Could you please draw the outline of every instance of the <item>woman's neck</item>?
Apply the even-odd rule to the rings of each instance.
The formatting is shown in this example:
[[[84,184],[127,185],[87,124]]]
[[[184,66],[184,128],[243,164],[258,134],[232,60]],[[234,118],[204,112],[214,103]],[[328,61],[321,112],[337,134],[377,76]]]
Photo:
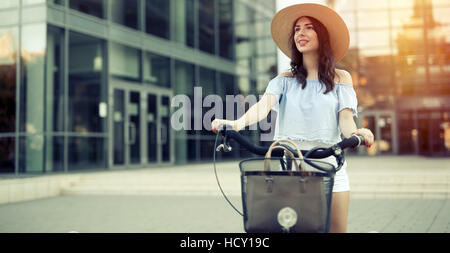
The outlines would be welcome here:
[[[308,74],[306,78],[306,79],[311,80],[318,80],[318,63],[319,57],[317,53],[311,53],[307,54],[303,54],[303,65],[306,69]]]

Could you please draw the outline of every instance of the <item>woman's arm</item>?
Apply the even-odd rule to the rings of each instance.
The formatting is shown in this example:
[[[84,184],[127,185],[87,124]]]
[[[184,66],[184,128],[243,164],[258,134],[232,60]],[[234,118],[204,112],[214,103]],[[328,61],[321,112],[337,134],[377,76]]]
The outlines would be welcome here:
[[[218,129],[222,125],[227,124],[233,126],[234,131],[239,131],[247,126],[254,124],[260,121],[265,118],[273,107],[277,102],[277,96],[273,94],[266,93],[257,103],[250,107],[244,115],[238,119],[233,121],[229,120],[215,119],[212,123],[212,130]]]
[[[341,132],[346,139],[352,135],[356,135],[363,136],[366,141],[366,144],[369,148],[373,144],[374,140],[374,135],[369,129],[363,128],[358,129],[355,122],[353,118],[353,113],[351,108],[345,108],[339,112],[339,125]],[[353,85],[351,75],[347,71],[343,70],[335,70],[339,78],[339,81],[345,84]]]
[[[345,108],[339,112],[339,125],[341,132],[345,138],[349,138],[351,135],[357,131],[357,127],[355,122],[354,122],[352,109],[348,108]]]
[[[370,147],[373,144],[374,140],[374,136],[372,132],[368,129],[364,128],[357,129],[356,123],[354,122],[352,109],[346,108],[339,112],[339,126],[344,137],[347,138],[353,135],[356,135],[363,136],[366,142],[366,146]]]

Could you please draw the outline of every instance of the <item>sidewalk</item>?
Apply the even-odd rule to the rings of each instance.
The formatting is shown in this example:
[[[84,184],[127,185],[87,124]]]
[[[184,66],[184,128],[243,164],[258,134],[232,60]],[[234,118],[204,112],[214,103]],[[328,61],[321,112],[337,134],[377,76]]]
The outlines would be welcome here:
[[[0,179],[0,195],[6,188],[12,195],[35,190],[27,181],[34,180],[36,184],[51,186],[55,197],[29,201],[16,201],[16,203],[0,204],[0,232],[48,232],[65,233],[71,231],[105,233],[117,232],[122,233],[243,233],[242,217],[235,212],[222,197],[217,185],[212,164],[193,164],[164,168],[78,173],[17,179]],[[352,190],[348,223],[348,232],[365,233],[373,231],[389,233],[422,233],[427,232],[450,233],[450,202],[449,198],[450,158],[399,157],[389,156],[387,157],[349,157],[347,161]],[[218,175],[223,189],[237,208],[241,209],[239,169],[236,162],[226,162],[217,164]],[[21,183],[23,191],[16,190]]]
[[[194,196],[221,196],[216,180],[212,163],[205,163],[161,168],[106,171],[83,173],[72,173],[56,175],[46,175],[21,179],[0,179],[0,203],[10,203],[61,195],[107,195]],[[357,199],[448,199],[450,195],[450,158],[430,158],[414,156],[380,156],[376,157],[352,156],[347,158],[351,189],[351,197]],[[230,196],[240,196],[240,175],[238,165],[239,161],[233,162],[222,162],[217,164],[217,171],[220,183],[226,194]]]
[[[348,172],[350,179],[352,198],[367,199],[398,199],[402,198],[427,199],[446,199],[450,197],[450,158],[428,158],[411,156],[359,157],[347,157],[348,167]],[[75,194],[112,195],[198,195],[221,196],[216,180],[212,164],[202,164],[200,165],[188,165],[175,167],[168,169],[146,169],[130,171],[107,172],[94,175],[81,176],[80,181],[72,186],[64,188],[62,193],[69,195]],[[238,162],[224,162],[217,164],[217,172],[220,184],[227,195],[234,196],[240,196],[241,192],[240,177]]]

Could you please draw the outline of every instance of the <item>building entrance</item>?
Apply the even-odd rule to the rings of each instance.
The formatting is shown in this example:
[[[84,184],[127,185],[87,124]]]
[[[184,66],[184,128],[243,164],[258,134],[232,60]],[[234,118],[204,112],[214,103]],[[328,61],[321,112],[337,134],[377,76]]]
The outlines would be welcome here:
[[[368,154],[372,155],[381,154],[397,154],[398,152],[397,131],[397,127],[395,115],[394,111],[386,110],[380,110],[378,111],[372,111],[361,113],[360,118],[363,121],[359,124],[363,126],[362,127],[370,129],[374,133],[375,137],[375,144],[372,148],[367,150]]]
[[[111,85],[110,102],[111,107],[110,128],[110,136],[111,144],[109,148],[110,160],[109,158],[110,167],[118,168],[123,167],[127,168],[132,167],[143,167],[150,165],[170,164],[174,162],[170,122],[170,105],[171,91],[166,91],[147,87],[142,87],[142,85],[125,83],[120,81]]]

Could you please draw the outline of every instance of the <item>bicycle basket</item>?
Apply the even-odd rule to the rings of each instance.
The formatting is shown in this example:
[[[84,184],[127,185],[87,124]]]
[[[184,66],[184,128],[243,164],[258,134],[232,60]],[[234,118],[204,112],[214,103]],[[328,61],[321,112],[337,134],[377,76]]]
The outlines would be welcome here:
[[[302,159],[307,164],[302,171],[290,171],[284,170],[295,159],[279,158],[253,158],[240,161],[242,199],[244,219],[244,227],[246,232],[280,232],[287,231],[297,233],[315,233],[328,232],[329,226],[332,187],[335,173],[335,168],[332,164],[316,160],[295,158],[298,165]],[[284,211],[288,209],[292,211],[287,217],[290,224],[284,224],[283,219]]]

